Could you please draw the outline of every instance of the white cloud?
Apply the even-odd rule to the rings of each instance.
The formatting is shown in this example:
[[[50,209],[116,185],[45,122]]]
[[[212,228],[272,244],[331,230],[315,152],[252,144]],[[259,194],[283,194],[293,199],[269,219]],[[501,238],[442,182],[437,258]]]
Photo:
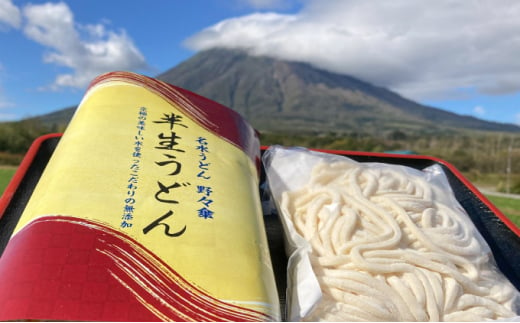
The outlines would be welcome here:
[[[244,48],[256,54],[269,55],[284,59],[303,61],[328,70],[349,74],[379,85],[388,87],[417,100],[439,99],[459,95],[457,89],[473,89],[486,94],[499,94],[520,92],[520,61],[517,56],[520,51],[520,2],[513,0],[477,0],[455,1],[448,0],[426,1],[400,0],[345,1],[339,0],[308,0],[301,11],[293,15],[270,13],[258,13],[225,20],[205,29],[186,40],[186,45],[193,50],[202,50],[215,47]]]
[[[520,113],[517,113],[515,116],[515,123],[520,126]]]
[[[481,116],[485,115],[486,113],[485,108],[481,106],[477,106],[475,107],[474,107],[473,111],[476,115]]]
[[[268,13],[264,14],[256,13],[244,17],[227,19],[211,27],[192,37],[186,41],[187,46],[196,49],[204,49],[221,46],[226,47],[237,47],[249,49],[258,54],[263,54],[265,46],[272,46],[276,41],[277,35],[284,33],[287,29],[291,28],[291,24],[297,20],[295,16],[272,13]],[[264,46],[258,45],[258,42],[269,40],[269,44],[264,43]],[[274,56],[279,52],[273,52]]]
[[[23,13],[26,23],[23,28],[25,35],[31,39],[50,49],[44,56],[44,62],[58,65],[72,69],[71,73],[58,75],[50,88],[55,89],[66,87],[84,88],[96,76],[107,71],[120,70],[135,70],[148,67],[144,57],[124,30],[118,31],[107,30],[103,24],[82,25],[75,22],[73,14],[68,6],[64,3],[45,3],[40,5],[34,5],[30,4],[23,8]]]
[[[21,24],[21,14],[19,9],[13,4],[11,0],[0,0],[0,30],[2,30],[2,25],[6,25],[15,28],[19,28]]]

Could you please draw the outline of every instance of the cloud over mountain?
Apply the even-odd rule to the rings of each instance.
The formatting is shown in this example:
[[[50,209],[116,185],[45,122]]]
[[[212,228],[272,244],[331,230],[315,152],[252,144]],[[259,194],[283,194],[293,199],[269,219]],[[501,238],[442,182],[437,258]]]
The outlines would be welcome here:
[[[516,57],[520,49],[520,2],[512,0],[475,0],[459,1],[441,0],[428,2],[403,0],[390,1],[382,0],[363,1],[359,0],[346,1],[338,0],[321,1],[311,0],[305,2],[302,10],[295,14],[258,13],[227,19],[207,28],[187,39],[185,43],[190,49],[201,50],[218,47],[247,49],[254,54],[269,55],[279,58],[306,62],[331,71],[347,73],[375,84],[391,88],[406,96],[419,100],[424,100],[462,96],[468,91],[476,91],[486,94],[504,94],[520,92],[520,60]]]

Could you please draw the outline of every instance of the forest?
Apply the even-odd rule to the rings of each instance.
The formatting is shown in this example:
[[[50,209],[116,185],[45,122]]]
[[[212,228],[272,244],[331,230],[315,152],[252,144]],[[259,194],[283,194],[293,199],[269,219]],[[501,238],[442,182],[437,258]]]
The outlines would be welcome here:
[[[34,140],[38,137],[47,133],[60,132],[64,130],[64,127],[50,126],[45,125],[37,119],[26,119],[21,121],[0,123],[0,165],[18,165],[21,161],[24,155]]]
[[[457,133],[417,134],[409,134],[399,131],[393,131],[385,135],[377,136],[359,133],[342,134],[330,133],[298,134],[284,133],[261,133],[261,145],[281,144],[287,146],[298,146],[327,149],[354,151],[379,152],[409,151],[419,155],[424,155],[439,158],[452,164],[470,180],[480,186],[487,187],[501,192],[512,193],[520,193],[520,134],[516,133],[481,132],[470,131]]]

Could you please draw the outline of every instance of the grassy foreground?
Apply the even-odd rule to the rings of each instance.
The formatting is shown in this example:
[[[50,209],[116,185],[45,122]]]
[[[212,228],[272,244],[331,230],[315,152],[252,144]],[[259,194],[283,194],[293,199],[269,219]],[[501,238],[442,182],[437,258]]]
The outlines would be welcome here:
[[[1,195],[9,183],[14,174],[17,168],[13,167],[0,166],[0,195]]]
[[[485,196],[512,221],[516,226],[520,228],[520,199],[513,199],[504,197],[494,196],[489,196]]]

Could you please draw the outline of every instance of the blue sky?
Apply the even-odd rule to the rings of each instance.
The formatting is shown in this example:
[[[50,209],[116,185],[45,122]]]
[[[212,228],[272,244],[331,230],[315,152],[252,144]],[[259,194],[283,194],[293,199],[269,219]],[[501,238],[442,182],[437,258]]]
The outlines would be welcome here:
[[[254,54],[307,62],[321,68],[354,76],[377,85],[387,87],[406,97],[428,105],[488,120],[520,124],[520,2],[513,0],[418,1],[414,0],[197,0],[94,0],[46,1],[0,0],[0,121],[13,120],[50,112],[79,103],[90,80],[98,74],[112,70],[127,70],[154,76],[178,64],[198,51],[214,47],[245,48]]]

